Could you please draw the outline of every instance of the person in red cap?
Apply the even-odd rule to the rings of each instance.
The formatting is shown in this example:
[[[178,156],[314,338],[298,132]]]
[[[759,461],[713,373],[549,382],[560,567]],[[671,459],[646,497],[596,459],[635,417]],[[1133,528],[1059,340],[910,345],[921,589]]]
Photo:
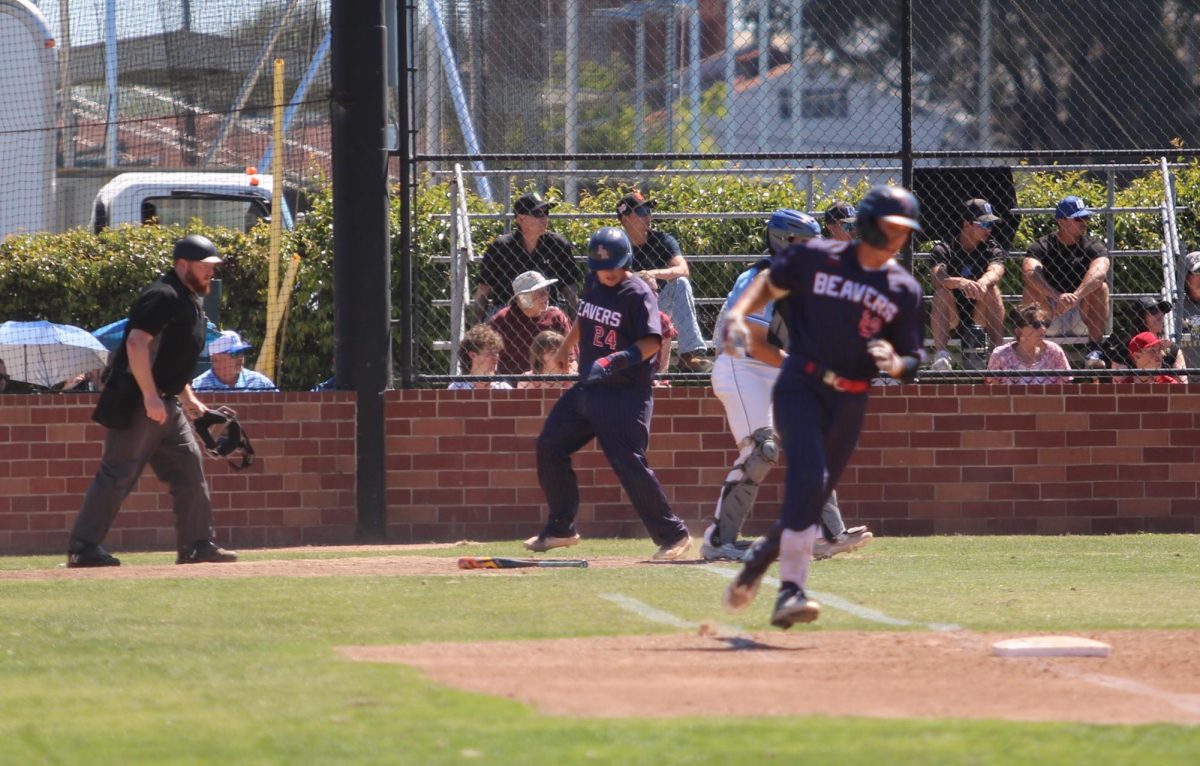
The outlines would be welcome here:
[[[1147,331],[1135,335],[1128,344],[1128,349],[1136,369],[1149,370],[1159,370],[1163,368],[1163,357],[1165,350],[1164,342],[1152,332]],[[1154,383],[1178,384],[1183,381],[1173,375],[1165,374],[1159,374],[1153,377]]]

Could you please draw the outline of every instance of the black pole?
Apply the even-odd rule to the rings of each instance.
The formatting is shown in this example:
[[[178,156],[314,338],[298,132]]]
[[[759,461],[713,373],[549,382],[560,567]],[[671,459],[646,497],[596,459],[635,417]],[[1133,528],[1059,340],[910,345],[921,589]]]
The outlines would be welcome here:
[[[901,0],[901,35],[900,40],[901,52],[902,143],[901,147],[902,185],[910,191],[913,187],[913,111],[912,104],[913,98],[912,57],[912,0]],[[912,247],[910,242],[903,255],[903,265],[911,272],[913,265]]]
[[[399,78],[396,86],[398,103],[397,112],[400,132],[398,149],[399,175],[401,192],[400,215],[400,289],[401,301],[399,323],[401,338],[401,386],[411,389],[415,384],[414,347],[414,320],[413,267],[411,233],[411,215],[416,190],[412,183],[415,132],[414,110],[410,101],[412,94],[410,83],[414,70],[412,58],[414,49],[410,39],[411,7],[403,0],[388,0],[397,3],[397,27]]]
[[[384,393],[391,385],[390,326],[390,272],[385,93],[386,33],[382,0],[333,0],[331,5],[332,145],[333,150],[335,371],[339,388],[356,390],[356,485],[357,535],[360,540],[383,540],[386,532],[386,483]]]

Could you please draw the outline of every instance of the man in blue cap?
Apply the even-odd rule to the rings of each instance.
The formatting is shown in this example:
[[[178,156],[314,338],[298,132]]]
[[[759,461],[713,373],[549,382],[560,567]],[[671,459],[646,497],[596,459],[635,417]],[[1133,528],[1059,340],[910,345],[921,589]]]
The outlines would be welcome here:
[[[1103,240],[1088,234],[1088,224],[1093,213],[1080,197],[1072,195],[1062,199],[1055,208],[1057,230],[1037,240],[1030,245],[1023,263],[1023,303],[1034,301],[1047,309],[1052,319],[1048,336],[1086,335],[1088,340],[1087,367],[1105,367],[1102,341],[1110,313],[1110,293],[1107,280],[1110,267],[1110,257]]]

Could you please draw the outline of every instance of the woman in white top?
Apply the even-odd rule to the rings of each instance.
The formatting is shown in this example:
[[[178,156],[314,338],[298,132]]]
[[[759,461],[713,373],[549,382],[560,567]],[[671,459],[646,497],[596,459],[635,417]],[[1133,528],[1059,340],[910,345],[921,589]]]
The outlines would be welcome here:
[[[500,355],[504,345],[501,336],[493,329],[483,324],[478,324],[468,330],[461,341],[459,351],[459,366],[466,368],[466,374],[474,376],[490,376],[495,374],[498,366]],[[512,389],[511,384],[503,381],[456,381],[449,384],[448,389]]]
[[[1050,370],[1069,370],[1070,366],[1063,350],[1058,344],[1045,338],[1050,322],[1049,313],[1037,303],[1028,303],[1015,308],[1011,313],[1011,319],[1014,329],[1014,341],[1000,346],[993,351],[988,364],[988,370],[1027,370],[1031,371]],[[1070,382],[1069,377],[1031,375],[1016,377],[989,377],[986,382],[996,384],[1052,384]]]

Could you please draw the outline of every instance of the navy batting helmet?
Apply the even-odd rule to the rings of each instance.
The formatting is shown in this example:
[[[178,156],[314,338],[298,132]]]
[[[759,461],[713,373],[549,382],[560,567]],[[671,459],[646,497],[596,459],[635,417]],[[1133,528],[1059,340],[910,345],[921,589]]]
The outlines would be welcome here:
[[[880,186],[871,190],[858,205],[856,223],[860,238],[869,245],[881,248],[887,245],[887,238],[879,225],[879,221],[888,221],[921,232],[919,203],[912,193],[901,187]]]
[[[603,227],[594,233],[588,242],[588,269],[594,271],[627,268],[632,264],[632,248],[626,233],[619,227]]]
[[[767,246],[772,254],[778,254],[795,241],[816,237],[820,235],[820,226],[815,219],[797,210],[780,208],[772,214],[767,223]]]

